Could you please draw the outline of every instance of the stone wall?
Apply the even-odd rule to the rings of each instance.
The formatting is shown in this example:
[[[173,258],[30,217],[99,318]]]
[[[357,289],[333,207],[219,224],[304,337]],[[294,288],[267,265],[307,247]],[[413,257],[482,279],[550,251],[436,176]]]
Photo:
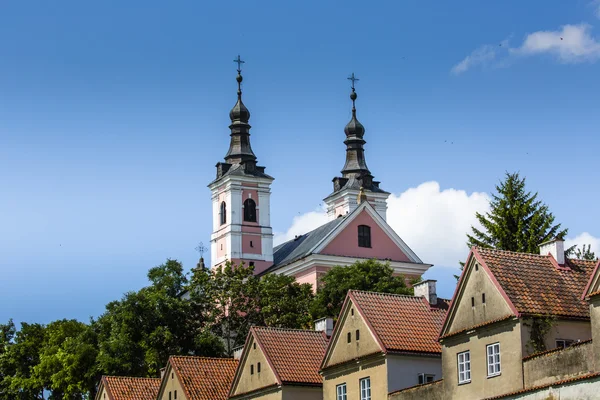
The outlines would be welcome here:
[[[598,399],[598,394],[600,391],[600,377],[596,373],[595,376],[584,376],[580,379],[578,378],[565,382],[560,382],[555,385],[549,385],[532,389],[530,390],[501,397],[498,399],[507,400],[566,400],[570,399],[577,400],[589,400]]]
[[[594,371],[594,355],[591,341],[586,341],[561,350],[554,350],[542,353],[525,358],[523,362],[524,382],[525,389],[536,386],[549,384],[580,375],[588,374]]]
[[[439,380],[434,382],[427,384],[416,386],[398,391],[390,394],[389,396],[389,400],[425,400],[423,399],[432,400],[444,400],[443,385],[443,380]]]

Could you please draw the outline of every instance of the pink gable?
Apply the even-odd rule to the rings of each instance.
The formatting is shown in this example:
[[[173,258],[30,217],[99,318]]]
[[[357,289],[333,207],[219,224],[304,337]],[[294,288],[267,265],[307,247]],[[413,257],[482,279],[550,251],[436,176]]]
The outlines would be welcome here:
[[[392,261],[411,262],[410,260],[389,236],[373,219],[365,209],[360,214],[333,239],[319,254],[353,257],[384,259],[391,259]],[[368,225],[371,229],[371,248],[358,247],[358,225]]]

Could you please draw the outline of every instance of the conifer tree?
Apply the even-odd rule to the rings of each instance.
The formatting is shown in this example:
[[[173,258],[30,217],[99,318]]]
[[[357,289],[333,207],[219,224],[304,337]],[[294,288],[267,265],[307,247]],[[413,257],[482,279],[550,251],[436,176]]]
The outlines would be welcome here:
[[[532,193],[526,190],[526,179],[520,177],[518,173],[507,173],[505,180],[496,186],[497,193],[492,195],[492,199],[490,203],[491,210],[485,214],[477,213],[476,217],[483,227],[483,231],[472,226],[472,234],[467,234],[468,239],[467,243],[469,247],[474,246],[529,253],[539,253],[539,244],[555,238],[565,238],[568,229],[561,229],[561,224],[555,224],[555,217],[549,210],[548,206],[538,199],[538,193]]]

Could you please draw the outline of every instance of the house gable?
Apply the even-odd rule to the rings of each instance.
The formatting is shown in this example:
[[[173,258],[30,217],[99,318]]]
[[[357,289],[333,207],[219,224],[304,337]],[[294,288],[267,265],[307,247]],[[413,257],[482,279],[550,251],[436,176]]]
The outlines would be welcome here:
[[[582,295],[582,299],[586,298],[593,294],[597,294],[600,290],[600,259],[598,262],[593,270],[593,271],[587,284],[583,294]]]
[[[335,237],[318,253],[322,254],[363,258],[389,259],[394,261],[411,262],[409,258],[402,250],[378,224],[364,208],[360,213],[345,226],[338,231]],[[365,225],[370,227],[371,235],[371,247],[358,247],[358,226]]]
[[[238,395],[281,384],[264,351],[253,332],[251,332],[245,345],[244,349],[230,392],[231,397]],[[258,366],[260,362],[260,372],[258,372]]]
[[[475,255],[474,251],[471,251],[455,293],[442,330],[442,335],[455,332],[512,315],[517,314],[489,269]]]
[[[106,387],[103,383],[101,383],[96,396],[95,399],[98,400],[113,400],[112,396],[110,396]]]
[[[177,399],[189,400],[181,381],[181,377],[175,371],[172,367],[171,363],[169,362],[166,367],[164,373],[162,377],[158,397],[157,395],[157,400],[169,400],[169,394],[173,395],[170,399],[173,399],[176,392],[177,394]]]
[[[352,361],[358,358],[384,351],[383,347],[370,328],[364,317],[354,303],[352,299],[348,296],[337,323],[323,362],[322,368]],[[359,340],[356,340],[356,332],[359,331]],[[348,343],[348,334],[350,334],[350,340]]]

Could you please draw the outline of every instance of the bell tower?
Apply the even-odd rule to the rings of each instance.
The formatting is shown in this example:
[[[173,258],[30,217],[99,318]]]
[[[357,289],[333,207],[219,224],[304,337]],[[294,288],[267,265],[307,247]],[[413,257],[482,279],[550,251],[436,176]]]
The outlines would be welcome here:
[[[333,178],[334,191],[324,199],[327,207],[328,218],[332,220],[349,213],[356,209],[361,202],[368,201],[381,216],[386,219],[388,193],[379,187],[380,182],[375,181],[373,176],[367,166],[365,156],[364,146],[366,142],[363,138],[366,128],[357,120],[355,103],[357,98],[355,83],[359,80],[353,73],[348,79],[352,82],[350,98],[352,102],[352,118],[345,128],[346,161],[342,171],[342,176]]]
[[[244,62],[239,57],[233,61],[238,64],[236,80],[238,84],[237,101],[230,113],[230,145],[224,161],[216,164],[217,173],[216,178],[208,186],[212,193],[213,215],[213,232],[211,236],[211,269],[230,261],[235,264],[242,262],[255,266],[255,273],[259,273],[273,264],[273,236],[270,221],[270,186],[274,179],[265,173],[265,167],[257,166],[257,158],[250,145],[250,112],[243,103],[241,86],[242,80],[241,67]]]

